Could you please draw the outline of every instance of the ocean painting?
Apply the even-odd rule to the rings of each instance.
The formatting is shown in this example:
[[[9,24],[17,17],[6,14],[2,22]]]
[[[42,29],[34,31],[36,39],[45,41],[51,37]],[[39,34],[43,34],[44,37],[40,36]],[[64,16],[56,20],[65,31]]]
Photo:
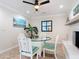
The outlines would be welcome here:
[[[13,26],[16,27],[20,27],[25,28],[26,26],[26,20],[22,17],[14,17],[13,20]]]

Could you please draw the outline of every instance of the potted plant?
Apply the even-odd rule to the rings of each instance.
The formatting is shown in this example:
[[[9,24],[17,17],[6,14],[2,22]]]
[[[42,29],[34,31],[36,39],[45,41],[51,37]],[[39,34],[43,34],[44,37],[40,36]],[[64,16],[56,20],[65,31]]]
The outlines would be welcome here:
[[[29,33],[28,34],[31,39],[36,38],[38,38],[38,28],[36,27],[32,27],[29,23],[28,27],[26,27],[23,29],[27,32],[25,33]]]

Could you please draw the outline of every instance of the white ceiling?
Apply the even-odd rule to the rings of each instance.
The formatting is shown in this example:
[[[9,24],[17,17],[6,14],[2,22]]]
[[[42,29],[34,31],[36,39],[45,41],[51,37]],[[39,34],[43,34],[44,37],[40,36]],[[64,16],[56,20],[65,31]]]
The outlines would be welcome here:
[[[22,2],[24,0],[0,0],[0,3],[3,4],[4,4],[10,7],[11,8],[13,8],[17,10],[18,11],[22,12],[23,14],[27,14],[27,11],[30,11],[29,15],[36,15],[49,14],[53,14],[66,13],[70,11],[74,4],[75,4],[76,0],[50,0],[50,3],[44,5],[40,7],[38,12],[35,12],[34,7],[34,6],[27,4],[26,4]],[[35,0],[27,0],[25,1],[33,2],[33,4]],[[60,5],[64,5],[64,6],[61,10],[59,7]],[[41,0],[41,1],[42,1],[43,0]]]

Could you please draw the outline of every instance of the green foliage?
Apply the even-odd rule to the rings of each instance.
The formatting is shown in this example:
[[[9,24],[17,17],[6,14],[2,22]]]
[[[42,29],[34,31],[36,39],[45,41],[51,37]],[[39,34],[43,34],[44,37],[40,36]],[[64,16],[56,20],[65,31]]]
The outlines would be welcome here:
[[[30,38],[32,39],[36,37],[38,37],[38,31],[37,27],[33,27],[33,26],[29,24],[28,27],[27,27],[23,29],[28,31],[26,31],[29,35],[30,33]]]

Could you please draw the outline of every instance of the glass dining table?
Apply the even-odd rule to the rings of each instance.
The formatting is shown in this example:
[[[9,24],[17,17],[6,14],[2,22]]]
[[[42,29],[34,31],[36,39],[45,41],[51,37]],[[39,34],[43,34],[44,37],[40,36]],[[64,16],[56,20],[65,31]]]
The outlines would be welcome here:
[[[32,42],[39,42],[39,41],[43,42],[51,40],[51,38],[49,37],[46,37],[42,38],[38,38],[32,39]]]
[[[43,38],[36,38],[38,39],[34,38],[36,39],[32,39],[32,44],[33,46],[37,46],[38,47],[40,51],[39,52],[39,56],[41,56],[41,51],[42,53],[43,49],[44,42],[51,40],[51,38],[49,37],[45,37]]]

